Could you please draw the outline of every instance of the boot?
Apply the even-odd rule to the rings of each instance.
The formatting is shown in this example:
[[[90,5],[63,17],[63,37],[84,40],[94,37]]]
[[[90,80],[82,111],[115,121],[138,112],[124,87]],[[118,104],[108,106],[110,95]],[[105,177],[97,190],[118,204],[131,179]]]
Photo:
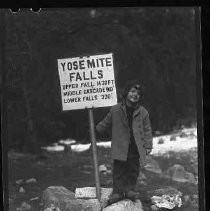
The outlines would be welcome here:
[[[137,201],[135,200],[139,199],[140,195],[140,193],[132,190],[128,191],[125,193],[125,198],[129,199],[133,201]]]
[[[124,198],[123,194],[119,193],[112,193],[109,198],[108,203],[108,205],[110,205],[119,201],[123,199]]]

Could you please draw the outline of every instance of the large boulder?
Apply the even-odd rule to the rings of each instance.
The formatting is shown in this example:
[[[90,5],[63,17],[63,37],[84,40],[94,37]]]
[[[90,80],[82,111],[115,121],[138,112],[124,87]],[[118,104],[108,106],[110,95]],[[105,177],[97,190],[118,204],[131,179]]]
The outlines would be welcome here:
[[[130,200],[127,199],[120,201],[109,206],[103,209],[103,211],[143,211],[142,204],[140,200],[135,201],[137,202],[133,202]]]
[[[68,203],[67,202],[65,206],[51,204],[51,205],[44,209],[44,211],[98,211],[102,208],[100,208],[100,204],[97,199],[81,200],[83,199],[76,199],[74,200],[69,200]]]
[[[96,188],[94,187],[84,187],[80,188],[76,188],[75,193],[75,197],[77,198],[84,199],[88,199],[92,198],[92,199],[96,198]],[[105,188],[101,187],[101,197],[100,201],[101,207],[105,207],[107,205],[108,199],[110,195],[112,192],[112,188]]]
[[[96,198],[96,188],[94,187],[83,187],[81,188],[76,188],[75,193],[75,198]],[[112,188],[105,188],[101,187],[101,199],[108,198],[109,196],[112,192]]]
[[[153,208],[153,210],[155,205],[158,209],[171,209],[171,210],[177,207],[181,207],[182,205],[182,201],[180,197],[178,195],[176,196],[163,195],[161,196],[153,196],[151,199]]]
[[[196,184],[197,182],[193,174],[189,172],[185,171],[185,170],[183,166],[178,164],[176,164],[174,165],[167,170],[167,174],[166,176],[170,178],[174,181],[181,182],[187,182],[191,183]]]
[[[111,193],[113,189],[107,188],[101,188],[101,199],[100,203],[95,197],[96,196],[95,189],[94,187],[77,188],[75,192],[75,194],[64,187],[60,186],[51,186],[46,189],[43,193],[41,199],[42,204],[44,209],[46,210],[46,209],[50,210],[52,206],[56,208],[54,209],[65,211],[78,211],[83,210],[94,211],[98,211],[102,208],[100,207],[105,207],[107,204],[108,197]]]
[[[75,199],[75,194],[64,187],[60,186],[51,186],[44,190],[44,191],[41,198],[41,203],[42,203],[44,208],[50,207],[53,205],[60,208],[64,209],[69,202],[70,204],[72,200]]]
[[[151,197],[152,206],[151,207],[152,210],[167,209],[173,209],[177,207],[181,207],[182,205],[182,198],[181,200],[182,193],[176,189],[171,187],[166,187],[168,188],[164,188],[151,191],[148,191],[148,195],[152,196]]]

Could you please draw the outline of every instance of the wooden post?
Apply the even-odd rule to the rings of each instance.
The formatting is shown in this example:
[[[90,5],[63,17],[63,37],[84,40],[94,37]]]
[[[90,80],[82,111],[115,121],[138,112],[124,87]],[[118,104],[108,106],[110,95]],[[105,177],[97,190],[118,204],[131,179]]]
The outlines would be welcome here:
[[[94,170],[95,177],[96,191],[96,196],[99,201],[100,201],[101,195],[100,181],[99,176],[98,162],[97,155],[96,136],[95,138],[95,127],[93,113],[93,108],[89,108],[91,109],[88,109],[89,113],[89,120],[90,130],[90,134],[92,145],[91,143],[92,147],[93,154]]]

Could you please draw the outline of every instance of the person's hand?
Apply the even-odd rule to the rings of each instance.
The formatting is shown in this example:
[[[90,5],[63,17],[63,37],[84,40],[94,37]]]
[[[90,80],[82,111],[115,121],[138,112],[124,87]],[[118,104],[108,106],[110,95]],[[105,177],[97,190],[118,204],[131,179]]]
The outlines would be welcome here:
[[[146,155],[149,155],[151,153],[152,149],[146,149]]]

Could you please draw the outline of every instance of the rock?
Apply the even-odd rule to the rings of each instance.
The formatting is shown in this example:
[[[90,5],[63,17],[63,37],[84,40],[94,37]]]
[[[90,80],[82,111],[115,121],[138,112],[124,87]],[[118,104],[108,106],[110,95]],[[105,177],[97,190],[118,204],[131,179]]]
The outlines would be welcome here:
[[[138,178],[138,180],[146,180],[146,176],[140,171]]]
[[[191,158],[190,156],[190,164],[193,170],[193,173],[197,175],[198,175],[198,154],[196,153],[198,153],[196,149],[195,151],[191,151],[190,154]]]
[[[103,172],[107,171],[107,167],[103,164],[104,165],[100,165],[99,168],[99,172]]]
[[[52,205],[48,208],[44,209],[44,211],[62,211],[60,209],[53,204],[50,204]]]
[[[185,138],[189,136],[185,133],[185,132],[181,132],[180,137],[181,138]]]
[[[146,163],[146,166],[143,167],[148,171],[159,174],[162,174],[162,171],[157,161],[153,159],[150,157],[148,157],[146,161],[147,165]]]
[[[153,204],[157,207],[161,209],[163,208],[166,209],[173,209],[177,207],[181,207],[182,205],[182,201],[179,195],[178,194],[173,196],[167,195],[157,196],[153,196],[151,199]]]
[[[20,187],[19,192],[21,193],[25,193],[26,192],[24,188],[22,187]]]
[[[96,10],[94,9],[93,8],[90,12],[90,16],[93,18],[95,18],[96,14]]]
[[[96,188],[94,187],[84,187],[82,188],[76,188],[75,193],[75,198],[87,199],[88,198],[96,198]],[[108,199],[110,195],[112,192],[112,188],[102,188],[101,186],[101,198],[100,202],[102,207],[105,207],[107,204]]]
[[[199,198],[197,194],[193,194],[192,197],[192,204],[195,206],[199,204]]]
[[[39,199],[39,197],[33,197],[35,198],[31,198],[30,201],[35,201]]]
[[[144,181],[140,181],[139,184],[146,186],[148,184]]]
[[[106,205],[109,195],[112,191],[112,189],[108,189],[102,188],[101,204],[96,198],[90,198],[95,196],[95,188],[93,187],[77,188],[76,190],[76,194],[61,186],[52,186],[50,187],[49,187],[43,192],[41,200],[44,208],[49,208],[53,205],[63,211],[77,211],[82,210],[95,211],[99,211],[102,205],[102,207],[106,206]],[[79,197],[81,198],[76,198],[75,196]]]
[[[176,164],[175,165],[171,167],[167,170],[167,174],[173,181],[182,182],[187,182],[196,184],[196,181],[194,175],[192,173],[185,171],[184,167],[182,165]]]
[[[50,208],[46,208],[46,209],[43,210],[45,211],[54,211]]]
[[[172,187],[166,187],[168,188],[163,188],[147,192],[148,195],[152,196],[151,199],[153,205],[153,210],[158,210],[164,208],[169,209],[173,209],[176,207],[181,207],[182,203],[181,197],[182,195],[182,193],[176,189]]]
[[[194,132],[190,132],[189,137],[187,138],[192,139],[196,138],[196,136]]]
[[[15,182],[17,185],[22,185],[24,182],[24,180],[22,179],[20,179]]]
[[[154,131],[154,134],[158,136],[162,134],[162,132],[158,131]]]
[[[31,207],[28,203],[24,202],[23,202],[20,207],[21,208],[17,208],[17,211],[26,211],[31,209]]]
[[[35,178],[31,178],[27,180],[24,182],[27,184],[37,183],[37,180]]]
[[[170,138],[170,141],[176,141],[176,137],[178,137],[176,135],[172,135]]]
[[[198,164],[197,163],[193,163],[192,165],[191,163],[192,170],[193,168],[193,173],[196,175],[198,175]]]
[[[198,203],[199,198],[197,194],[192,194],[194,195],[185,195],[183,198],[185,203],[186,203],[190,204],[194,206],[197,206],[199,202]]]
[[[60,209],[63,211],[78,211],[82,210],[81,211],[85,210],[90,211],[97,211],[101,210],[101,206],[98,200],[99,199],[73,199],[75,200],[70,200],[66,205],[64,209]]]
[[[162,188],[150,191],[147,191],[147,194],[151,196],[152,195],[160,196],[165,195],[175,196],[176,195],[182,196],[182,193],[175,188],[168,186],[170,187],[164,188]]]
[[[140,171],[139,175],[137,179],[137,185],[140,184],[138,185],[142,185],[146,186],[148,184],[144,181],[147,179],[145,175]]]
[[[189,202],[190,200],[190,196],[188,195],[186,195],[182,198],[184,198],[184,202]]]
[[[58,207],[65,207],[68,202],[71,202],[72,199],[75,199],[75,194],[64,187],[60,186],[50,186],[44,191],[41,197],[41,201],[45,208],[50,207],[52,203],[53,204],[56,206],[58,205]]]
[[[107,171],[103,172],[105,175],[113,173],[112,172],[112,170],[105,170]]]
[[[161,138],[158,140],[158,144],[164,144],[164,140],[165,139]]]
[[[182,193],[176,189],[172,187],[166,187],[168,188],[164,188],[151,191],[147,191],[148,196],[152,196],[151,199],[153,206],[154,204],[153,208],[154,210],[158,210],[163,208],[168,209],[173,209],[177,207],[181,207],[182,203],[182,201],[181,199]]]
[[[187,180],[187,182],[195,184],[197,184],[197,182],[195,176],[190,172],[186,172],[186,175],[185,176]]]
[[[159,209],[156,205],[152,205],[151,208],[152,211],[158,211]]]
[[[75,198],[96,198],[96,188],[94,187],[84,187],[82,188],[76,188],[75,193]],[[101,186],[101,198],[108,198],[111,193],[112,193],[112,188],[102,188]]]
[[[198,200],[199,198],[197,194],[193,194],[192,198]]]
[[[103,209],[103,211],[143,211],[142,204],[140,200],[135,201],[137,202],[132,202],[131,200],[125,199],[127,200],[123,200],[113,204]]]

